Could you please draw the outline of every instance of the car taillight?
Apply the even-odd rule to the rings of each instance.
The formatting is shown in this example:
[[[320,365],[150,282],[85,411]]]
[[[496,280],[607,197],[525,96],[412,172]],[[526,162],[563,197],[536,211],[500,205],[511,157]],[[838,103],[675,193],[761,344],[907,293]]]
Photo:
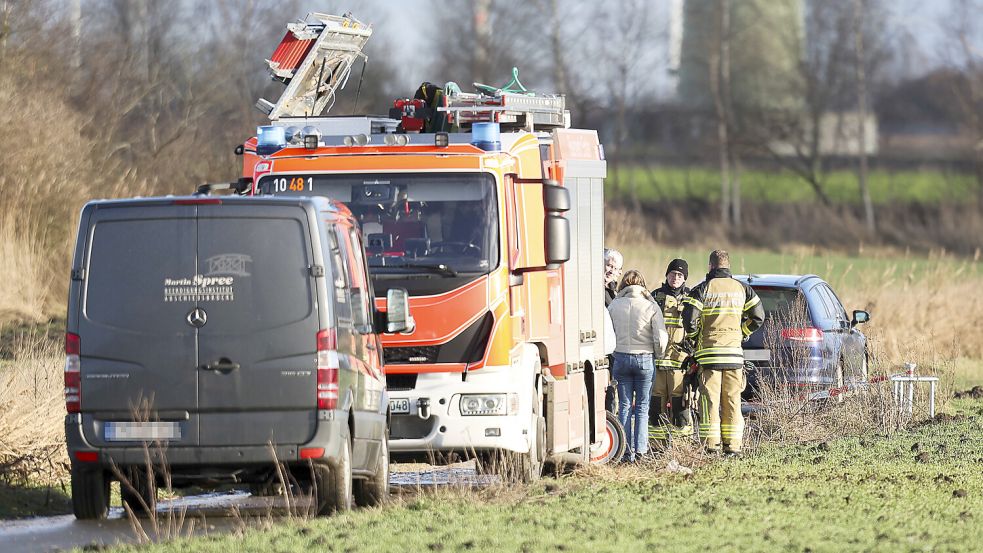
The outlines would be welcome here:
[[[80,412],[81,401],[80,378],[80,337],[72,333],[66,333],[65,338],[65,347],[66,359],[64,371],[64,389],[66,409],[68,413],[76,413]]]
[[[338,378],[339,374],[339,363],[337,349],[337,337],[334,329],[327,329],[317,332],[317,409],[322,410],[331,410],[337,407],[339,392]]]
[[[786,340],[802,342],[821,342],[823,339],[823,333],[820,329],[809,327],[805,327],[803,328],[786,328],[781,331],[781,337]]]

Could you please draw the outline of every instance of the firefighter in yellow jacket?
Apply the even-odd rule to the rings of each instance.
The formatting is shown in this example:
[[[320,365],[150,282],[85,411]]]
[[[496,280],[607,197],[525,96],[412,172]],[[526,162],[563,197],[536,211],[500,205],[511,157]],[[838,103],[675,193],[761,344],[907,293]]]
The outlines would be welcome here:
[[[764,310],[758,297],[750,286],[734,279],[731,274],[729,253],[717,249],[710,254],[707,278],[691,290],[683,311],[683,322],[687,337],[696,343],[695,357],[700,367],[700,435],[706,449],[711,452],[719,451],[721,444],[726,455],[740,455],[743,443],[744,421],[741,411],[741,393],[746,385],[742,342],[764,323]]]
[[[663,356],[655,361],[656,369],[655,383],[652,389],[652,400],[650,412],[650,437],[661,440],[692,435],[692,423],[688,406],[684,405],[683,362],[688,355],[683,344],[685,337],[682,320],[683,303],[689,291],[684,282],[688,277],[688,263],[682,259],[673,259],[669,264],[666,271],[666,279],[662,286],[650,292],[662,311],[669,338],[669,344]]]

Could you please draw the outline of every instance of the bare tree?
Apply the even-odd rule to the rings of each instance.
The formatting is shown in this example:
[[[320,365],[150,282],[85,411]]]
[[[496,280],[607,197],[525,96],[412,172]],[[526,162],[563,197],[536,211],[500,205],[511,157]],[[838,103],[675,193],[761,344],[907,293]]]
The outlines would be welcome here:
[[[979,15],[983,10],[983,0],[954,0],[950,11],[943,21],[942,26],[949,41],[946,47],[945,56],[950,67],[959,72],[961,78],[953,79],[952,92],[957,100],[959,114],[963,122],[963,131],[970,136],[972,143],[972,156],[977,188],[977,201],[983,207],[983,45],[978,38],[983,35],[983,22]]]
[[[883,5],[877,0],[865,0],[862,25],[856,25],[856,0],[826,0],[822,2],[809,2],[803,32],[776,33],[784,48],[801,53],[792,72],[785,76],[783,85],[796,102],[767,107],[743,105],[737,112],[739,132],[735,140],[741,148],[754,155],[764,155],[801,178],[824,205],[832,204],[826,189],[828,158],[834,155],[857,155],[865,151],[867,137],[859,137],[860,121],[866,125],[868,117],[859,115],[858,69],[863,73],[865,89],[872,78],[879,78],[890,57],[893,38]],[[862,34],[863,56],[857,56],[857,32]],[[862,94],[866,104],[869,91]]]
[[[867,9],[866,2],[862,0],[855,0],[854,17],[854,27],[856,82],[857,87],[859,159],[858,182],[863,203],[865,216],[865,222],[868,234],[873,235],[876,230],[874,211],[867,180],[868,174],[866,128],[867,130],[867,80],[865,64],[866,57],[864,53],[864,21]]]
[[[731,106],[731,57],[730,53],[731,43],[731,9],[730,0],[720,0],[716,7],[717,25],[714,41],[715,47],[711,49],[708,66],[710,88],[713,99],[716,123],[721,186],[721,222],[726,226],[736,222],[731,207],[733,203],[739,202],[739,198],[732,194],[731,165],[731,149],[730,132],[733,125]]]
[[[594,82],[600,80],[605,84],[601,89],[605,94],[600,106],[613,118],[610,161],[617,186],[623,186],[621,180],[627,174],[620,170],[629,154],[629,144],[631,115],[646,101],[650,83],[648,76],[654,72],[653,42],[664,36],[666,30],[652,15],[650,3],[645,0],[626,0],[613,9],[608,4],[597,4],[590,18],[594,23],[589,37],[582,38],[594,52],[594,63],[591,67]],[[627,173],[629,198],[636,209],[640,208],[637,191],[637,183],[634,174]]]
[[[443,1],[436,16],[437,26],[442,32],[431,44],[433,48],[430,80],[434,82],[456,81],[467,89],[472,81],[495,86],[504,85],[511,77],[512,67],[519,67],[525,86],[542,83],[534,77],[545,69],[542,57],[536,54],[536,48],[543,48],[543,29],[545,25],[545,14],[533,3],[519,3],[502,0],[482,0],[478,2],[459,0]]]

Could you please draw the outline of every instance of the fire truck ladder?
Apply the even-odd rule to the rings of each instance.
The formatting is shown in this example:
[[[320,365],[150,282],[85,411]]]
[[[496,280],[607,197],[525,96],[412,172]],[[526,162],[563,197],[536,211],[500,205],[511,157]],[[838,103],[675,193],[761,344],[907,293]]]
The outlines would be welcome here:
[[[497,122],[504,128],[520,128],[531,131],[558,128],[566,128],[570,126],[570,113],[565,108],[565,100],[562,95],[550,94],[538,94],[527,91],[518,79],[518,68],[512,68],[512,81],[500,88],[478,83],[473,83],[479,93],[462,93],[455,83],[449,83],[446,88],[447,106],[437,107],[438,111],[448,112],[455,123],[463,128],[477,122]]]
[[[361,51],[372,33],[371,27],[357,20],[349,14],[338,16],[316,13],[309,13],[306,19],[287,25],[287,32],[267,63],[273,79],[288,85],[275,104],[262,98],[258,100],[256,107],[274,121],[283,117],[316,117],[329,110],[334,103],[337,91],[345,87],[350,76],[352,66],[358,58],[363,58],[363,69],[367,57]]]

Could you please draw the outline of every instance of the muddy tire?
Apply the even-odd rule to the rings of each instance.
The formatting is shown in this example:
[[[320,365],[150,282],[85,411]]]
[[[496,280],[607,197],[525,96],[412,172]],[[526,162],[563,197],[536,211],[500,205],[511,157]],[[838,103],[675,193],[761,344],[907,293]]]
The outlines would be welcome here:
[[[591,446],[591,464],[600,465],[618,461],[624,454],[625,449],[627,445],[625,431],[623,427],[615,414],[606,410],[605,425],[605,431],[602,435],[601,441]]]
[[[355,503],[359,506],[370,507],[381,506],[388,501],[390,492],[389,488],[390,472],[388,442],[388,436],[384,436],[381,444],[379,458],[377,462],[377,471],[371,478],[354,482]]]
[[[102,520],[106,518],[109,510],[110,490],[110,479],[106,471],[99,468],[85,468],[73,465],[71,471],[72,506],[75,517],[80,520]]]
[[[314,495],[316,502],[318,516],[324,516],[350,510],[353,499],[353,491],[351,453],[351,444],[349,439],[345,439],[337,465],[333,467],[318,465],[314,466],[315,490]]]
[[[145,516],[156,511],[157,495],[157,486],[152,472],[148,476],[148,468],[140,466],[126,469],[123,473],[125,480],[120,483],[121,498],[124,504],[129,506],[133,513],[138,516]]]

